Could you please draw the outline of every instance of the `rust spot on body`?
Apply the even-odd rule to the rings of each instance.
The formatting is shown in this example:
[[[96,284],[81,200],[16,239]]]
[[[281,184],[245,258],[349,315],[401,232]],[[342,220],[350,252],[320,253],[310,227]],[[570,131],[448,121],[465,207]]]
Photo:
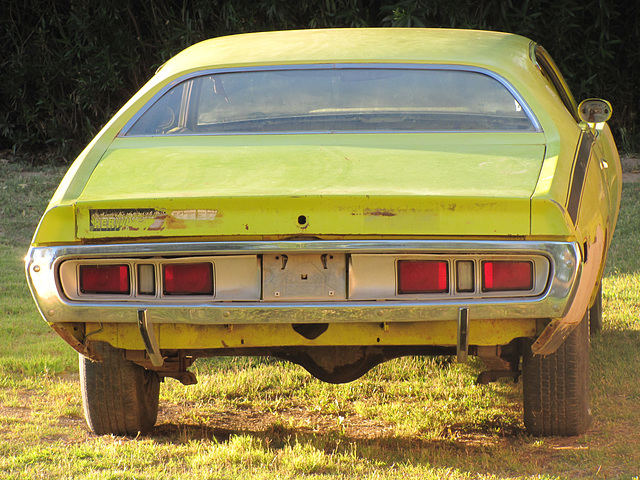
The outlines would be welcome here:
[[[383,209],[379,209],[373,210],[365,209],[363,212],[364,215],[377,216],[383,216],[390,217],[395,216],[398,214],[392,211]]]
[[[168,216],[165,223],[166,228],[171,229],[186,229],[187,225],[185,221],[181,219],[176,218],[172,216]]]

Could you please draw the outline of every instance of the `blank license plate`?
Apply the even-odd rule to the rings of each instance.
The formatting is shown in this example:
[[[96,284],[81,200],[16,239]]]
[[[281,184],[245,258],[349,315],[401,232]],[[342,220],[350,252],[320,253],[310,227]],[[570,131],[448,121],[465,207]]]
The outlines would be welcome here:
[[[279,254],[279,255],[263,255],[263,299],[269,301],[340,301],[346,299],[346,254]]]

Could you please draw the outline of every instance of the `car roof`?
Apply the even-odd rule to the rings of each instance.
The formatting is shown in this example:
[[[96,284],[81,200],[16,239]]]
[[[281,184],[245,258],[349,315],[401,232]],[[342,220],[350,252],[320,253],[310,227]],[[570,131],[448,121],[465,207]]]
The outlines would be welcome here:
[[[524,59],[529,59],[531,40],[514,34],[474,30],[410,28],[351,28],[347,29],[319,29],[251,33],[220,37],[203,41],[186,49],[168,61],[157,73],[162,77],[171,77],[193,71],[230,67],[299,64],[367,63],[413,63],[469,65],[507,71],[522,69]]]

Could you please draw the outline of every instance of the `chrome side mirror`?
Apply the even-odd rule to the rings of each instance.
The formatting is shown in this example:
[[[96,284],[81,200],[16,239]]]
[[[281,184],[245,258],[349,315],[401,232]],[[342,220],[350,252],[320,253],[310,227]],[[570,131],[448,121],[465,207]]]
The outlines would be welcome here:
[[[612,117],[612,109],[611,105],[607,100],[592,98],[591,99],[587,99],[581,102],[578,108],[580,119],[585,122],[590,123],[601,123],[606,122]]]

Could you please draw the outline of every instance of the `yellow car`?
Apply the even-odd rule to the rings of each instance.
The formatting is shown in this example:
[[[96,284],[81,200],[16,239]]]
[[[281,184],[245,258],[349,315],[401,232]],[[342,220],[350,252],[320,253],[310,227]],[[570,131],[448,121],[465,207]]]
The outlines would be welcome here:
[[[191,46],[167,62],[111,120],[72,164],[42,218],[25,261],[29,285],[44,320],[79,353],[85,417],[94,433],[133,434],[150,430],[156,421],[160,380],[173,376],[188,385],[197,381],[188,368],[197,358],[213,356],[269,355],[296,362],[325,382],[350,382],[381,362],[404,355],[454,355],[462,363],[471,355],[480,357],[487,367],[477,380],[483,384],[501,377],[524,378],[524,424],[533,435],[576,435],[589,427],[589,326],[600,328],[600,283],[619,208],[622,181],[619,157],[607,123],[612,107],[604,100],[588,99],[578,106],[552,59],[542,47],[516,34],[442,29],[335,29],[259,33],[216,38]]]

